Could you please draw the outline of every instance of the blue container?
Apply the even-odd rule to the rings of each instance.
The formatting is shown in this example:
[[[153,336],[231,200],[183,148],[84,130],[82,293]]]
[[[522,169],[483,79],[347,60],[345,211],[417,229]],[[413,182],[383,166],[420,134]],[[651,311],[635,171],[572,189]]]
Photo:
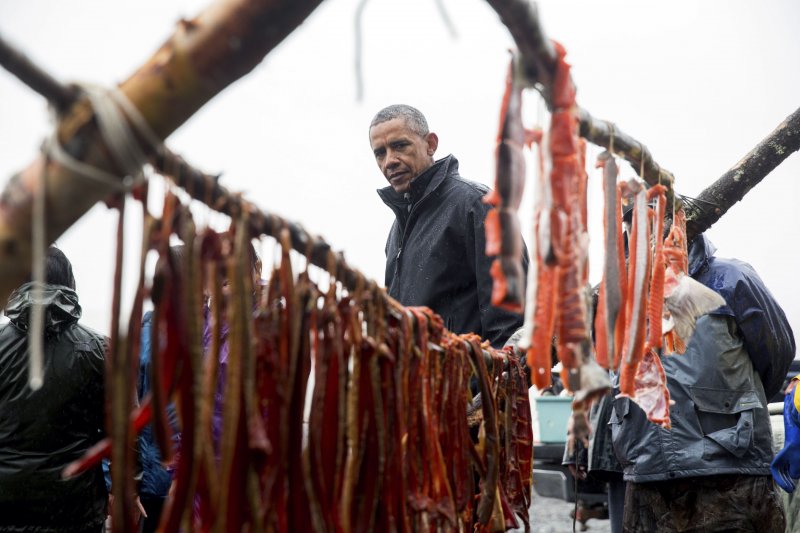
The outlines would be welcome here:
[[[561,443],[566,442],[568,420],[571,415],[571,410],[572,398],[563,396],[539,396],[535,397],[539,428],[539,440],[543,443]]]

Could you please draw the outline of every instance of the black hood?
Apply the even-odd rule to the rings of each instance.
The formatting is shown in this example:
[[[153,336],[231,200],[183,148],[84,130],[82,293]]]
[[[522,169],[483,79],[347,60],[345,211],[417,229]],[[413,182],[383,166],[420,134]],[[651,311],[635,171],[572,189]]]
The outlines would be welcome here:
[[[37,304],[45,306],[45,335],[51,335],[61,332],[68,326],[76,322],[80,319],[82,312],[78,299],[77,292],[65,286],[45,284],[41,286],[41,290],[38,295],[34,283],[29,282],[16,289],[10,297],[5,309],[5,314],[15,326],[23,331],[27,331],[30,318],[31,309]]]

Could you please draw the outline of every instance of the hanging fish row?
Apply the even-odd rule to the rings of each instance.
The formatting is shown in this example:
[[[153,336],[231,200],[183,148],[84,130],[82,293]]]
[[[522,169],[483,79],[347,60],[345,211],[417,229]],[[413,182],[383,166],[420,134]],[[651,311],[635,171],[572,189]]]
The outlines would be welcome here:
[[[620,395],[629,397],[638,403],[650,421],[663,427],[670,429],[669,405],[670,399],[660,355],[683,354],[694,330],[696,318],[725,304],[723,298],[688,275],[688,245],[686,237],[686,220],[684,210],[679,207],[672,216],[672,223],[668,236],[664,237],[666,210],[666,188],[659,184],[647,189],[644,183],[635,178],[626,182],[617,182],[617,167],[611,154],[604,152],[598,157],[598,166],[603,168],[605,203],[605,239],[606,261],[594,325],[598,360],[603,367],[619,371]],[[627,268],[623,251],[622,200],[632,206],[628,244]]]
[[[620,393],[637,401],[653,422],[669,428],[669,393],[659,357],[666,340],[666,353],[683,353],[697,317],[721,305],[721,297],[689,277],[684,212],[679,209],[667,238],[663,239],[666,210],[666,188],[660,184],[649,189],[639,180],[617,183],[618,169],[611,153],[600,154],[597,166],[603,168],[605,202],[604,223],[605,265],[594,321],[593,343],[588,272],[587,185],[585,142],[578,136],[579,121],[576,94],[563,46],[553,41],[556,59],[551,91],[551,123],[543,139],[541,133],[525,132],[521,116],[522,81],[512,58],[506,83],[498,136],[495,191],[484,199],[495,207],[486,218],[487,254],[499,256],[492,268],[494,304],[521,311],[521,270],[518,250],[522,249],[516,217],[524,185],[525,166],[523,144],[538,143],[540,167],[535,192],[533,231],[527,295],[525,299],[525,329],[519,346],[526,349],[533,384],[541,390],[552,385],[553,350],[562,367],[562,382],[574,395],[573,412],[584,413],[591,400],[611,388],[606,369],[620,372]],[[622,230],[622,201],[633,205],[628,258],[626,258]],[[588,427],[578,427],[577,436],[588,431]],[[653,200],[656,208],[647,206]]]
[[[525,373],[512,349],[494,350],[475,335],[456,335],[444,329],[442,319],[427,308],[402,308],[374,284],[346,293],[333,282],[323,293],[306,272],[292,273],[288,230],[280,238],[280,261],[264,287],[253,283],[250,251],[252,234],[245,214],[223,235],[210,230],[196,232],[189,209],[168,193],[160,223],[154,225],[147,246],[160,252],[150,293],[154,305],[152,345],[153,391],[137,409],[117,396],[113,401],[129,405],[124,424],[68,469],[69,476],[81,473],[109,454],[114,439],[123,438],[132,449],[134,435],[151,420],[166,464],[174,466],[174,488],[161,519],[161,531],[431,531],[499,531],[528,525],[532,467],[532,428]],[[167,406],[173,402],[179,415],[179,446],[174,445],[176,434],[167,419]],[[167,246],[173,233],[184,242],[183,260],[176,260]],[[473,401],[469,382],[476,380],[480,401]],[[118,521],[114,530],[127,530]]]

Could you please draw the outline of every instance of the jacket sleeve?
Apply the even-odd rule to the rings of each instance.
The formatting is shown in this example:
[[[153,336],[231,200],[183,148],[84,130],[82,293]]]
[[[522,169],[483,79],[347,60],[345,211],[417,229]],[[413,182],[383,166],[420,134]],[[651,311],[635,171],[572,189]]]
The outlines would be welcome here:
[[[479,197],[472,205],[472,225],[468,241],[468,246],[472,245],[468,253],[473,255],[473,262],[475,270],[476,282],[483,338],[490,341],[492,346],[496,348],[501,348],[507,340],[523,324],[523,314],[516,313],[491,305],[491,298],[493,282],[490,273],[490,268],[495,257],[485,255],[486,241],[484,221],[491,206],[484,204]],[[524,277],[527,281],[528,257],[527,249],[523,241],[523,262]]]
[[[795,354],[795,342],[792,331],[784,312],[755,271],[748,265],[744,264],[743,271],[745,275],[738,280],[733,292],[734,296],[732,304],[735,319],[742,335],[753,365],[760,377],[768,400],[779,391]]]

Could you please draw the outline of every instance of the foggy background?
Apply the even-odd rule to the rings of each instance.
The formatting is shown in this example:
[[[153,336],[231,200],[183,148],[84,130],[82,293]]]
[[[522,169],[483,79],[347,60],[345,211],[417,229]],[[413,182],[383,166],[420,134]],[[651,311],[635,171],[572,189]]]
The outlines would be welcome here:
[[[441,142],[436,157],[455,154],[463,177],[493,185],[494,151],[499,109],[512,39],[492,9],[482,0],[443,0],[458,37],[452,37],[433,0],[370,0],[364,9],[362,29],[363,101],[356,101],[354,17],[358,0],[327,0],[250,74],[216,97],[167,140],[167,144],[201,170],[223,173],[221,183],[268,211],[298,222],[344,252],[349,263],[383,284],[384,242],[394,216],[374,192],[385,185],[368,145],[367,127],[376,110],[393,103],[408,103],[422,110]],[[800,2],[789,0],[675,0],[671,2],[544,0],[537,3],[545,33],[566,47],[581,106],[646,144],[659,164],[675,174],[677,193],[695,196],[724,173],[800,105]],[[199,0],[70,0],[3,0],[0,4],[0,33],[62,81],[86,81],[109,86],[123,81],[165,41],[181,17],[193,18],[208,2]],[[752,264],[784,308],[796,333],[800,328],[800,296],[795,275],[800,257],[797,245],[800,222],[800,156],[795,154],[782,164],[707,232],[722,257],[736,257]],[[73,264],[86,325],[109,332],[116,213],[99,204],[57,241]],[[0,186],[33,159],[43,139],[52,129],[45,101],[7,73],[0,70]],[[600,170],[590,170],[591,279],[599,282],[602,263]],[[127,271],[135,270],[141,235],[133,214],[127,228]],[[530,90],[525,99],[525,125],[548,124],[537,94]],[[526,241],[530,231],[532,187],[528,186],[520,215]],[[198,207],[197,221],[223,228],[226,220]],[[265,275],[269,270],[273,245],[264,241]],[[588,159],[592,164],[600,149],[590,146]],[[634,173],[625,163],[620,177],[628,178]],[[128,300],[135,280],[127,276]]]

